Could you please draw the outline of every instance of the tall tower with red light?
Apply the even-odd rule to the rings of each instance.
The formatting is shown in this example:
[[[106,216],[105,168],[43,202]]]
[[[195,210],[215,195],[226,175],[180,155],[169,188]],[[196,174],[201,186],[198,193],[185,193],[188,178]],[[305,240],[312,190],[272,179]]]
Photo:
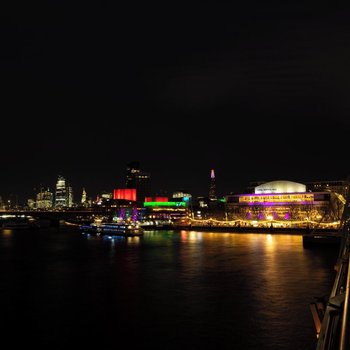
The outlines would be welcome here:
[[[217,200],[216,191],[215,174],[214,169],[211,169],[210,176],[209,196],[209,200]]]

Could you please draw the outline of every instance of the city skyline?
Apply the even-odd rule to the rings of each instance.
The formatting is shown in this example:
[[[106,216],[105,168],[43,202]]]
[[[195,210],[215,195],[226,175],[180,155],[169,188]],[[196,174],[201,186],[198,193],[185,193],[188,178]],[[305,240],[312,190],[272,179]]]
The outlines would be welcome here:
[[[208,186],[208,171],[214,168],[217,178],[217,192],[221,194],[239,191],[250,182],[282,179],[294,181],[343,180],[349,176],[348,151],[350,72],[348,68],[350,26],[348,22],[349,5],[333,4],[301,5],[291,1],[266,4],[256,1],[247,4],[209,3],[179,5],[122,4],[117,6],[63,1],[40,4],[24,4],[22,8],[6,12],[2,24],[3,49],[0,59],[3,119],[2,128],[2,170],[0,174],[0,195],[29,193],[35,186],[54,184],[57,174],[65,175],[74,188],[85,187],[88,194],[123,186],[125,177],[125,165],[134,159],[139,160],[144,170],[151,173],[154,191],[173,191],[184,188],[198,195],[206,193]]]
[[[63,191],[73,190],[73,203],[80,203],[83,195],[87,198],[94,200],[102,194],[107,193],[111,194],[117,189],[137,188],[138,187],[137,183],[131,182],[129,172],[129,164],[140,163],[136,161],[133,161],[128,164],[124,182],[123,181],[113,187],[101,185],[99,188],[89,193],[85,189],[90,186],[81,185],[76,183],[73,187],[71,182],[66,177],[61,174],[57,175],[53,183],[42,183],[27,190],[22,193],[18,191],[14,193],[0,193],[0,197],[7,200],[10,199],[14,202],[22,202],[24,205],[28,199],[35,199],[38,194],[48,192],[53,195],[52,202],[53,206],[56,206],[58,196],[63,198],[58,200],[58,202],[63,201],[64,204],[67,196],[65,191],[63,195],[56,195]],[[207,179],[207,188],[200,193],[188,192],[196,196],[215,196],[216,191],[215,180],[214,169],[209,169]],[[174,192],[190,190],[182,186],[174,189],[168,188],[158,189],[156,188],[152,191],[146,192],[146,196],[155,196],[163,195],[171,197]],[[140,168],[140,175],[148,174],[148,181],[152,181],[152,177],[150,173],[144,171],[144,169]],[[219,195],[223,196],[229,193],[222,193]],[[140,192],[144,195],[144,190]],[[65,204],[57,206],[66,206]],[[249,186],[247,183],[245,187]]]
[[[123,181],[113,187],[103,186],[98,187],[94,190],[89,190],[89,186],[76,183],[73,185],[71,181],[61,174],[56,176],[53,183],[43,183],[21,192],[19,191],[12,193],[4,192],[0,194],[0,198],[5,201],[11,200],[11,205],[28,205],[27,200],[36,200],[38,195],[42,196],[42,194],[51,193],[52,206],[55,207],[57,203],[57,191],[62,192],[57,187],[59,183],[63,183],[64,191],[69,191],[61,198],[67,198],[62,200],[69,200],[71,204],[66,206],[74,204],[80,205],[82,201],[82,197],[91,201],[96,201],[99,196],[109,193],[111,196],[116,189],[121,189],[134,188],[134,186],[128,186],[129,179],[127,171]],[[165,196],[171,198],[173,194],[179,191],[186,191],[194,197],[220,198],[232,194],[239,194],[250,193],[250,190],[258,184],[267,183],[273,181],[285,181],[300,182],[293,179],[283,179],[273,178],[266,180],[258,179],[254,179],[246,183],[240,187],[236,186],[231,186],[238,190],[225,192],[221,191],[217,192],[217,187],[216,170],[212,168],[207,170],[206,186],[199,192],[194,191],[184,186],[180,186],[176,188],[166,188],[160,189],[155,187],[152,183],[152,176],[141,167],[141,174],[148,174],[151,187],[156,188],[148,192],[148,196]],[[340,178],[336,179],[324,179],[319,178],[315,179],[306,179],[300,183],[323,182],[321,183],[341,181],[344,182],[350,179],[344,179]],[[139,199],[139,203],[141,206],[143,201]],[[130,163],[135,163],[135,160]]]

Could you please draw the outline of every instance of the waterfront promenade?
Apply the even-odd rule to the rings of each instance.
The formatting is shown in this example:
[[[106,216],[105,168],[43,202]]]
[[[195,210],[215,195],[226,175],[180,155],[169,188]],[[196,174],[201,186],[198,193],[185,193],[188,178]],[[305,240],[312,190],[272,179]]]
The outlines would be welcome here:
[[[257,226],[242,226],[220,225],[179,225],[173,224],[171,229],[182,230],[207,231],[220,232],[248,233],[285,233],[292,234],[323,233],[330,233],[337,234],[338,230],[334,228],[317,228],[313,229],[302,227],[277,227],[271,226],[267,227]]]

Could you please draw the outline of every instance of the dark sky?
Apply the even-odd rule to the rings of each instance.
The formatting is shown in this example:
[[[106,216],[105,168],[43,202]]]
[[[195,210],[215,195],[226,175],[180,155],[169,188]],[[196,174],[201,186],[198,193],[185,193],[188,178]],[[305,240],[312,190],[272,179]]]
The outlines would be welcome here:
[[[143,169],[151,173],[153,192],[187,189],[195,195],[207,195],[210,169],[215,168],[218,194],[243,191],[250,181],[286,179],[293,181],[332,180],[345,179],[349,174],[350,48],[350,6],[345,7],[334,1],[298,5],[296,1],[252,1],[239,3],[217,1],[152,3],[144,1],[115,5],[102,1],[51,1],[15,3],[2,11],[0,60],[2,160],[0,193],[3,197],[16,194],[21,198],[32,196],[33,190],[41,184],[53,187],[58,174],[65,176],[79,197],[83,186],[90,195],[125,185],[125,168],[128,161],[139,160]]]

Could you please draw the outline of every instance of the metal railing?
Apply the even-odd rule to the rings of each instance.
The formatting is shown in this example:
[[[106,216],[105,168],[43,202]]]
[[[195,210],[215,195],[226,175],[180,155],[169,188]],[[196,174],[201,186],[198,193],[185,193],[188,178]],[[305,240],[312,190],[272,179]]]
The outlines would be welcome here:
[[[321,322],[321,326],[319,330],[317,346],[316,350],[350,350],[349,337],[349,288],[350,280],[349,257],[349,230],[348,221],[344,221],[342,241],[336,266],[336,275],[332,290]]]
[[[348,267],[346,283],[345,290],[345,297],[343,311],[343,316],[341,328],[340,343],[340,350],[346,350],[350,348],[350,343],[349,345],[350,340],[349,331],[349,290],[350,282],[349,255],[349,250],[348,252],[348,258],[347,267]]]

